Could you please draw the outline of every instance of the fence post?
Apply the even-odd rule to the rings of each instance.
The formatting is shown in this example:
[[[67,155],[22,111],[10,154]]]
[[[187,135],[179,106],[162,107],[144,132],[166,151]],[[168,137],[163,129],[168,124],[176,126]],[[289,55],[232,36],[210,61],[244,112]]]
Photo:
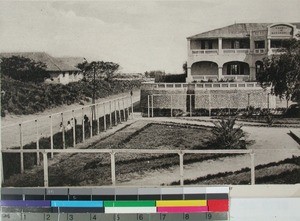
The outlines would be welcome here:
[[[100,116],[99,112],[100,114],[99,108],[99,104],[96,104],[96,108],[97,106],[96,111],[96,116],[99,116],[95,119],[97,119],[97,135],[101,134],[100,133]]]
[[[37,135],[36,140],[36,146],[37,150],[39,150],[39,138],[40,140],[39,135],[38,124],[38,120],[37,119],[35,120],[36,126],[36,137]],[[39,152],[37,152],[37,165],[41,164],[40,163],[40,157]]]
[[[44,187],[48,187],[49,186],[49,182],[48,178],[49,180],[48,173],[48,165],[47,152],[43,152],[43,161],[44,177]]]
[[[24,160],[23,145],[23,138],[22,129],[22,125],[20,122],[19,126],[20,138],[20,165],[21,173],[24,173]]]
[[[106,103],[103,103],[103,110],[104,114],[103,118],[104,122],[104,131],[106,131]]]
[[[84,112],[84,108],[82,108],[82,140],[84,143],[85,139],[85,125]]]
[[[211,95],[210,90],[208,95],[209,107],[209,116],[211,116]]]
[[[0,187],[1,189],[3,182],[4,184],[4,170],[3,166],[4,166],[3,162],[3,158],[2,149],[1,149],[0,156],[0,161],[1,169],[0,173],[1,173],[0,179],[1,179],[0,183]],[[2,146],[0,147],[0,148],[2,148]]]
[[[75,112],[76,111],[72,110],[73,124],[73,129],[72,127],[73,131],[73,146],[75,149],[76,143],[76,123],[75,116]]]
[[[256,155],[252,152],[251,154],[250,152],[251,162],[251,185],[255,185],[255,166],[254,155]]]
[[[124,123],[126,120],[126,112],[125,103],[125,99],[123,96],[122,100],[123,108],[123,113]]]
[[[50,120],[50,137],[51,151],[51,159],[53,159],[54,155],[53,151],[54,147],[53,136],[53,122],[52,115],[49,116]]]
[[[89,130],[90,128],[90,138],[92,138],[93,134],[93,122],[95,114],[94,115],[93,113],[95,113],[95,105],[91,106],[93,107],[92,110],[92,115],[90,122],[89,120],[90,123],[89,128],[90,126]]]
[[[112,151],[110,154],[111,156],[111,171],[112,185],[115,186],[116,184],[115,169],[115,152]]]
[[[115,98],[114,103],[114,108],[115,122],[115,127],[118,123],[117,118],[117,103]]]
[[[151,116],[154,117],[154,95],[151,95]]]
[[[132,94],[130,98],[132,99],[130,99],[131,101],[131,110],[132,120],[134,118],[133,113],[133,97]],[[129,114],[129,113],[128,112],[128,114]]]
[[[189,96],[190,100],[190,104],[189,102],[190,108],[190,117],[192,117],[192,95],[190,94]]]
[[[118,113],[119,117],[120,123],[122,123],[121,114],[120,101],[120,99],[118,99],[118,111],[119,115]]]
[[[171,95],[171,117],[173,117],[173,97],[171,93],[170,97]]]
[[[150,95],[148,95],[148,106],[147,104],[148,108],[148,119],[150,116]]]
[[[61,113],[61,117],[62,129],[61,127],[62,131],[62,135],[63,149],[65,149],[65,130],[64,123],[63,112]]]
[[[109,104],[109,108],[110,122],[110,128],[112,128],[112,102],[110,99]]]
[[[229,95],[231,95],[229,92],[228,97],[229,99],[228,104],[229,108],[228,109],[228,113],[230,117],[231,114],[231,110],[230,112],[231,106],[231,96]]]
[[[180,152],[179,154],[180,162],[180,186],[183,186],[184,184],[184,172],[183,163],[184,165],[183,159],[184,153]]]

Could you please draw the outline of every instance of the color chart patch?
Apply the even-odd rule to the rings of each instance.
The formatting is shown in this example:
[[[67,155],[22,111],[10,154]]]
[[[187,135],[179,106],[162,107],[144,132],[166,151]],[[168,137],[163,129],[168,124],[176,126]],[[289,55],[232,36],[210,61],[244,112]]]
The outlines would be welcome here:
[[[2,200],[0,202],[2,212],[1,216],[3,220],[28,220],[32,221],[40,219],[41,220],[57,220],[56,218],[67,221],[80,220],[122,220],[126,221],[143,220],[147,221],[164,220],[177,221],[192,220],[228,220],[229,204],[229,187],[174,187],[152,188],[129,188],[124,188],[54,188],[40,189],[36,192],[14,188],[5,188],[1,189]],[[36,213],[36,217],[31,215]]]

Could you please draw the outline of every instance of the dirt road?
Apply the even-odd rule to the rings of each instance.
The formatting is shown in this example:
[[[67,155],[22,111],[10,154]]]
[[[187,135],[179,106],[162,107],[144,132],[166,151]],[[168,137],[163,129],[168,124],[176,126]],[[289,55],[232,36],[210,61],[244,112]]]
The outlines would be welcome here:
[[[64,126],[66,126],[68,121],[75,117],[79,125],[83,116],[86,115],[92,120],[92,114],[91,107],[87,106],[92,102],[82,105],[78,104],[78,103],[70,105],[65,105],[44,111],[44,112],[35,114],[18,116],[14,115],[9,115],[1,119],[1,140],[2,148],[7,148],[16,147],[20,146],[20,128],[19,124],[22,123],[22,141],[23,145],[24,145],[37,140],[37,137],[50,137],[51,131],[51,123],[52,125],[53,133],[54,134],[60,131],[60,123],[63,121]],[[122,110],[131,106],[131,99],[129,93],[124,93],[115,95],[104,98],[98,99],[95,103],[100,105],[96,105],[96,115],[100,117],[104,115],[104,113],[108,114],[110,111],[113,112],[117,109],[121,109]],[[140,90],[133,91],[133,99],[132,99],[134,103],[140,100]],[[52,123],[51,122],[50,114],[52,117]],[[117,100],[120,98],[125,98],[123,99]],[[61,113],[63,113],[63,119],[61,114]],[[37,122],[34,121],[37,119]],[[112,101],[110,105],[110,101]]]

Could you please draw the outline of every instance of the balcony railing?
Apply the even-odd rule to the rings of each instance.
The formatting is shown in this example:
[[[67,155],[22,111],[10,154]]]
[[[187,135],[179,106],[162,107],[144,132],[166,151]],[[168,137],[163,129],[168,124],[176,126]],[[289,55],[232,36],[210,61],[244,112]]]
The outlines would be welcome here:
[[[264,49],[254,49],[254,54],[262,54],[266,53],[266,50]]]
[[[244,53],[248,54],[250,51],[250,49],[223,49],[223,53],[225,54],[229,54],[234,53],[234,54],[239,53]]]
[[[203,54],[218,54],[218,49],[207,49],[205,50],[192,50],[192,54],[194,55]]]

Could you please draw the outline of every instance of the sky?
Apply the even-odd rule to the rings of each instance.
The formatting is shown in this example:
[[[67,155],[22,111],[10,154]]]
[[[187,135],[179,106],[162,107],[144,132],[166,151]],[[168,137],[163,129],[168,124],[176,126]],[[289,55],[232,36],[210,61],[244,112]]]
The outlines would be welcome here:
[[[88,61],[99,60],[115,62],[121,64],[120,72],[134,73],[155,70],[160,70],[170,73],[182,73],[182,65],[187,59],[187,37],[206,31],[237,23],[268,22],[272,23],[281,22],[300,22],[300,0],[209,0],[187,1],[75,1],[0,1],[0,52],[20,52],[43,51],[57,57],[66,56],[85,57]]]

